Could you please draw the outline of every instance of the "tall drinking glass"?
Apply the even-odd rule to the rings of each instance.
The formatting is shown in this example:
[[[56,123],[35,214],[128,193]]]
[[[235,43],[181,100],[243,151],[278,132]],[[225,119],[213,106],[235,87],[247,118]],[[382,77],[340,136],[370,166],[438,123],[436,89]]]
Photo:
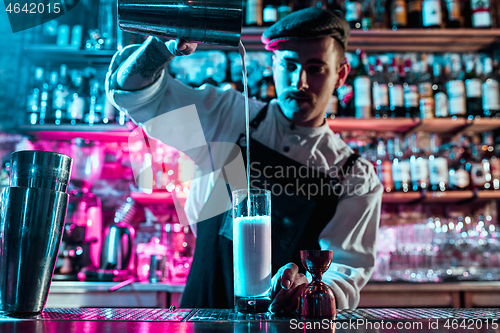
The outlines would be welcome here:
[[[246,189],[233,191],[232,195],[233,201],[233,254],[235,309],[239,312],[246,313],[258,313],[267,312],[270,304],[271,262],[271,194],[269,190],[250,189],[250,197]]]

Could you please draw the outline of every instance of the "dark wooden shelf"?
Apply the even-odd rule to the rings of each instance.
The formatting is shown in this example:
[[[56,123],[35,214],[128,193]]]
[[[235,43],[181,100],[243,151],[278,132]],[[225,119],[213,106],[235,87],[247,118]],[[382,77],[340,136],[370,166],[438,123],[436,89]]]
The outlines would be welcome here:
[[[474,119],[467,128],[467,130],[480,133],[483,132],[491,131],[500,128],[500,119],[498,118],[489,119],[487,118],[482,118],[478,119]]]
[[[388,29],[381,29],[379,30],[351,30],[348,46],[348,51],[354,51],[359,48],[369,52],[475,52],[488,49],[496,42],[500,40],[500,29],[400,29],[395,31]],[[241,39],[247,50],[265,50],[261,40],[261,36],[267,27],[244,27],[242,30],[242,35]],[[236,48],[221,47],[210,45],[200,45],[202,48],[231,50]]]
[[[139,203],[144,205],[153,204],[167,204],[174,205],[173,197],[171,193],[167,191],[155,191],[151,193],[139,192],[131,192],[130,197],[135,201]]]
[[[465,118],[436,118],[434,119],[424,119],[420,120],[420,122],[413,130],[426,132],[445,133],[454,133],[459,131],[472,124],[472,122],[468,122]]]
[[[406,193],[400,192],[393,192],[391,193],[384,193],[383,196],[383,200],[382,198],[383,203],[409,203],[417,201],[421,199],[423,195],[419,192],[410,192]]]
[[[474,193],[471,191],[448,191],[444,192],[428,192],[425,197],[424,202],[433,203],[454,203],[472,199],[474,198]]]
[[[109,64],[112,57],[116,52],[116,50],[99,50],[95,51],[87,50],[81,50],[69,47],[58,47],[54,45],[36,45],[25,46],[23,54],[35,62],[39,61],[50,60],[64,59],[63,61],[67,63],[76,63]]]
[[[500,190],[495,190],[497,191],[478,191],[477,196],[477,200],[493,200],[497,199],[500,200]]]
[[[131,131],[130,127],[110,124],[108,125],[101,124],[91,126],[87,125],[43,125],[23,126],[19,128],[20,132],[33,136],[38,140],[71,140],[75,138],[81,138],[86,140],[107,141],[127,141]]]
[[[419,122],[408,118],[374,119],[339,118],[329,119],[328,121],[329,125],[332,130],[337,132],[342,131],[352,131],[356,130],[371,131],[382,131],[407,132],[417,126]]]
[[[496,191],[478,191],[475,195],[473,191],[457,191],[435,192],[427,192],[425,195],[420,192],[409,192],[405,193],[401,192],[383,193],[383,203],[396,204],[404,204],[417,202],[432,203],[457,203],[469,200],[479,201],[496,200],[500,200],[500,190]]]
[[[500,119],[487,119],[485,118],[470,120],[463,118],[441,118],[417,120],[406,118],[400,118],[378,119],[373,118],[367,119],[348,118],[340,118],[328,119],[329,126],[332,130],[337,132],[344,131],[356,131],[354,130],[369,131],[384,132],[388,131],[405,133],[411,131],[417,131],[441,133],[455,133],[464,130],[480,133],[486,131],[496,130],[500,128]]]
[[[349,42],[348,50],[351,51],[360,48],[370,52],[471,52],[475,52],[487,49],[500,39],[500,29],[400,29],[396,31],[387,30],[370,30],[366,31],[352,30]]]

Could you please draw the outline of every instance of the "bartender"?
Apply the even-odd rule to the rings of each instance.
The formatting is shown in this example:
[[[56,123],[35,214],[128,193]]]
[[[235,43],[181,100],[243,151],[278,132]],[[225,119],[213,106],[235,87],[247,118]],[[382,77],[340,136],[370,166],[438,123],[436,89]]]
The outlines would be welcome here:
[[[276,313],[290,313],[298,309],[301,293],[308,284],[307,276],[302,273],[299,251],[305,249],[333,250],[333,262],[322,278],[334,291],[338,308],[356,308],[359,302],[361,288],[366,284],[373,270],[376,252],[375,243],[380,215],[382,188],[371,163],[355,154],[328,126],[325,115],[331,95],[346,81],[350,68],[344,56],[347,47],[349,27],[342,13],[313,8],[308,8],[290,14],[267,29],[261,37],[266,49],[273,51],[273,70],[277,97],[268,104],[253,99],[249,101],[251,137],[252,186],[269,189],[277,186],[288,191],[272,191],[273,269],[271,304],[270,310]],[[178,124],[161,123],[162,115],[190,109],[185,107],[194,105],[201,127],[207,143],[226,142],[239,144],[244,154],[246,148],[244,98],[238,91],[206,86],[202,89],[193,89],[172,78],[166,71],[167,63],[175,57],[194,53],[197,44],[172,40],[165,43],[154,37],[149,37],[143,44],[128,46],[114,56],[106,80],[108,98],[118,107],[128,113],[135,123],[141,126],[154,118],[155,127],[167,133],[178,131]],[[200,222],[214,195],[214,181],[211,174],[193,179],[185,210],[189,222],[196,227],[197,240],[193,261],[180,307],[195,308],[233,308],[233,284],[231,210]],[[317,171],[295,174],[279,174],[276,170],[300,170]],[[201,154],[196,149],[187,153],[196,163]],[[143,126],[148,134],[155,135],[148,126]],[[188,132],[190,124],[182,124]]]

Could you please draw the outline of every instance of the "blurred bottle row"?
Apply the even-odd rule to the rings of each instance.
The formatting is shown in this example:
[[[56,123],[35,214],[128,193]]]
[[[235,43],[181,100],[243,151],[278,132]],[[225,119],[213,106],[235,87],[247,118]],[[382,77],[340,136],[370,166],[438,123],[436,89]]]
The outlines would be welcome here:
[[[361,49],[357,51],[357,65],[350,73],[345,85],[337,91],[338,102],[333,98],[330,112],[333,116],[364,118],[413,117],[422,119],[452,117],[467,117],[471,119],[479,117],[500,117],[500,92],[497,71],[499,70],[490,56],[479,54],[445,54],[441,55],[427,54],[395,54],[391,57],[383,54],[368,57]]]
[[[292,0],[246,0],[244,8],[244,22],[246,26],[268,26],[292,12],[309,7],[316,7],[331,10],[341,10],[352,29],[386,29],[390,28],[394,30],[402,28],[492,28],[497,26],[497,12],[496,3],[488,0],[310,0],[306,1]]]
[[[449,217],[438,216],[422,217],[410,223],[381,226],[378,233],[377,246],[377,255],[374,273],[371,280],[386,281],[438,282],[462,280],[485,280],[494,281],[500,279],[500,231],[494,217],[489,212],[490,207],[485,207],[484,213],[474,215],[456,215]]]
[[[106,98],[103,81],[96,78],[96,69],[92,67],[68,70],[67,65],[63,64],[59,66],[59,71],[51,70],[50,66],[34,68],[33,76],[27,96],[26,107],[27,123],[33,125],[60,124],[85,124],[92,125],[101,123],[106,124],[116,124],[124,125],[127,120],[126,114],[117,110]]]
[[[117,5],[115,0],[83,0],[75,11],[70,11],[61,17],[51,20],[45,19],[46,22],[37,26],[29,31],[31,44],[49,46],[74,50],[114,50],[117,46],[117,39],[124,37],[117,28],[116,7]],[[50,15],[46,11],[44,15]],[[42,19],[43,15],[39,17]]]
[[[351,147],[373,163],[385,192],[437,191],[441,192],[450,190],[454,191],[471,190],[500,190],[500,144],[494,145],[493,132],[486,132],[481,135],[461,135],[446,144],[439,144],[439,137],[433,133],[411,133],[405,137],[397,135],[386,140],[378,138],[376,143],[356,142],[350,142]]]
[[[333,94],[327,112],[330,117],[383,118],[405,117],[426,119],[450,117],[489,118],[500,117],[500,92],[498,59],[479,53],[461,54],[454,53],[438,54],[394,54],[390,53],[369,55],[360,50],[356,54],[346,53],[352,69],[345,84]],[[96,75],[96,69],[92,67],[68,70],[67,66],[63,65],[56,72],[48,66],[36,68],[32,71],[26,107],[30,124],[55,123],[98,123],[123,122],[124,115],[105,102],[102,75]],[[190,56],[174,58],[169,67],[170,74],[184,83],[197,88],[206,83],[224,89],[233,88],[243,92],[241,59],[237,52],[199,51]],[[247,63],[249,95],[266,102],[276,97],[272,68],[272,54],[268,52],[247,52]]]

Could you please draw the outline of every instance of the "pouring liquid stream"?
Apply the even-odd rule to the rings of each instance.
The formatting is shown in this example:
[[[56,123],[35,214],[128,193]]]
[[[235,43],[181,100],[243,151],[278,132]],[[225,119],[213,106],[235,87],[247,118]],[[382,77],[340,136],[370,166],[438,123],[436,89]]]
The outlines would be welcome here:
[[[246,153],[247,157],[246,162],[247,164],[246,168],[247,184],[247,207],[248,217],[251,216],[250,212],[252,205],[251,206],[250,185],[250,144],[249,121],[249,112],[248,95],[247,72],[245,60],[246,55],[246,51],[243,44],[241,41],[241,39],[238,47],[241,59],[242,59],[243,81],[244,90],[243,95],[244,93],[245,105],[244,103],[245,109],[246,147]]]
[[[269,296],[271,273],[271,221],[270,212],[263,214],[255,206],[260,199],[250,196],[250,129],[247,72],[245,60],[246,54],[244,46],[240,40],[239,49],[242,63],[244,94],[246,147],[247,207],[247,215],[235,218],[233,222],[233,247],[234,259],[233,263],[235,280],[234,290],[236,310],[242,312],[267,312],[271,301]]]

